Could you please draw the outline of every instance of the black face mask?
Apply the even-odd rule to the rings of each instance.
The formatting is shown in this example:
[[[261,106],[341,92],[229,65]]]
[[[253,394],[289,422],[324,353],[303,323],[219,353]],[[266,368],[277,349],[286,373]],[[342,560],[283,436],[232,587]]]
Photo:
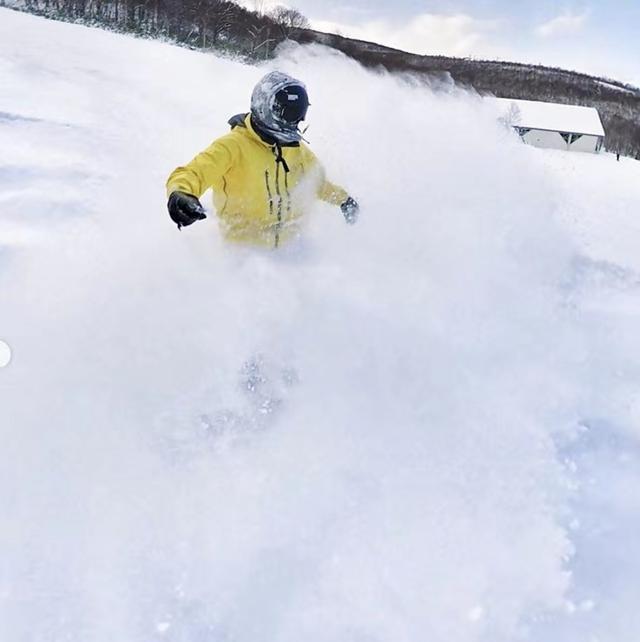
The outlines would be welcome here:
[[[301,121],[305,120],[309,104],[308,96],[306,91],[303,87],[297,86],[289,86],[279,91],[276,95],[273,111],[276,118],[293,125],[297,125]]]

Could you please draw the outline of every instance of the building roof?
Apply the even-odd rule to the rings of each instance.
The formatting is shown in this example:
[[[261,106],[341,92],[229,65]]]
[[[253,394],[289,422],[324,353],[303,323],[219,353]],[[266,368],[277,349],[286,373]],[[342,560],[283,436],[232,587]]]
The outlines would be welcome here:
[[[513,103],[516,107],[515,117],[510,124],[519,127],[597,136],[606,136],[598,112],[595,108],[534,101],[497,98],[501,110],[506,113],[510,110]]]

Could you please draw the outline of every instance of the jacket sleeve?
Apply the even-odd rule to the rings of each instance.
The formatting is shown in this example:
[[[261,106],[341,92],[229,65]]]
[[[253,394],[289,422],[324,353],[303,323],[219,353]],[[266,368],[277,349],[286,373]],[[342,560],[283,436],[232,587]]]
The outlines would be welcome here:
[[[345,202],[348,197],[348,193],[341,187],[329,181],[324,178],[324,171],[321,186],[318,195],[320,199],[331,204],[338,206]]]
[[[200,198],[209,187],[215,187],[221,182],[224,175],[232,165],[233,155],[229,145],[221,140],[216,140],[209,147],[199,154],[185,166],[178,167],[172,172],[167,181],[167,196],[174,191],[181,191]]]
[[[319,175],[317,195],[320,200],[339,206],[348,198],[348,194],[344,188],[327,180],[325,170],[313,152],[308,147],[304,146],[304,150],[306,157],[306,162],[310,165],[315,167]]]

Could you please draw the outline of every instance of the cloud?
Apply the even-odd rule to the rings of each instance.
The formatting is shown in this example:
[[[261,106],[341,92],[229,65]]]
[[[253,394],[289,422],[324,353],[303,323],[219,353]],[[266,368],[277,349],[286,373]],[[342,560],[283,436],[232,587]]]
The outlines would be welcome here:
[[[586,11],[580,14],[574,14],[566,12],[540,25],[535,29],[535,33],[538,37],[545,38],[551,38],[566,35],[571,35],[580,32],[585,25],[589,17],[589,12]]]
[[[500,20],[480,20],[465,14],[446,15],[425,13],[414,17],[405,24],[395,24],[387,20],[378,20],[366,22],[360,25],[341,24],[333,22],[315,20],[311,22],[315,29],[341,34],[345,36],[371,41],[418,54],[438,54],[456,56],[480,55],[493,56],[498,53],[490,40],[490,35],[499,28]]]
[[[318,20],[314,14],[309,15],[314,29],[365,40],[420,54],[433,54],[516,61],[531,64],[541,64],[609,77],[640,85],[635,59],[621,52],[607,51],[601,57],[593,58],[593,33],[589,40],[580,41],[560,36],[578,32],[586,27],[591,17],[589,9],[579,13],[566,12],[535,28],[536,40],[530,37],[533,32],[530,24],[519,30],[517,20],[500,19],[484,20],[462,13],[450,15],[426,13],[415,16],[403,22],[389,18],[367,19],[363,14],[360,20],[351,14],[346,19]],[[300,3],[290,0],[295,5]]]

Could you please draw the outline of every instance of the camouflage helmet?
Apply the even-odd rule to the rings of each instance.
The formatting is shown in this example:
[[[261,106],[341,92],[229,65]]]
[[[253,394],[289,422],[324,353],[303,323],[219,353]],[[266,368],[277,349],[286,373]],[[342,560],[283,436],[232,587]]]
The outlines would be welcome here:
[[[302,134],[299,130],[299,123],[305,119],[309,103],[308,95],[304,84],[300,81],[279,71],[274,71],[269,73],[260,80],[253,90],[251,101],[251,114],[258,127],[277,141],[284,144],[300,142]]]

